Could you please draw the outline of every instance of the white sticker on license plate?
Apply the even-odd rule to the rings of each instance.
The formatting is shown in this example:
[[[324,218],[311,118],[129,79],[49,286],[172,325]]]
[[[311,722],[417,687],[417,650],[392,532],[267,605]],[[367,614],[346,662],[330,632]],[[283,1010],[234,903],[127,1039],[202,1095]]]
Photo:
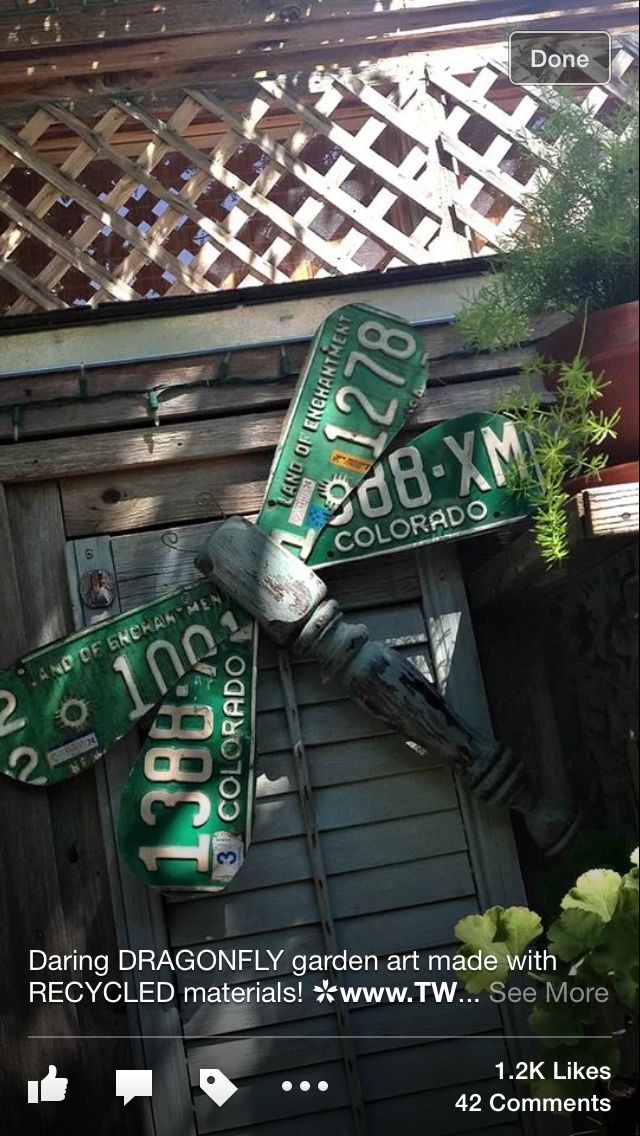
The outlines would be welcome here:
[[[89,732],[51,749],[47,753],[47,757],[49,764],[52,768],[83,755],[99,748],[98,738],[94,732]]]
[[[298,489],[295,499],[290,512],[289,518],[291,525],[303,526],[307,512],[316,484],[314,480],[307,478],[303,478]]]
[[[228,883],[236,874],[244,862],[244,841],[241,835],[225,831],[214,833],[212,839],[213,866],[211,872],[212,880],[223,883]]]

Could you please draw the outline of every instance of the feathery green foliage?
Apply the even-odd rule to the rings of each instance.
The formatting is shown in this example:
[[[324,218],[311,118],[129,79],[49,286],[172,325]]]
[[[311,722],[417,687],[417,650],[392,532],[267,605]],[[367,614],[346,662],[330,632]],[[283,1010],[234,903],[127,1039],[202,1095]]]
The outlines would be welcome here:
[[[539,171],[538,184],[525,203],[528,214],[525,225],[513,237],[503,242],[500,268],[475,300],[464,306],[457,319],[457,326],[465,341],[479,350],[502,348],[523,342],[530,335],[530,320],[547,312],[563,311],[575,316],[638,299],[638,104],[619,110],[606,126],[564,97],[543,126],[542,137],[550,146],[547,163]]]
[[[532,366],[541,373],[555,372],[557,377],[556,402],[550,406],[542,406],[540,395],[534,394],[523,400],[520,392],[509,393],[499,402],[498,411],[516,422],[519,429],[525,431],[533,449],[522,461],[515,464],[507,476],[507,489],[526,499],[532,514],[535,538],[543,560],[550,566],[562,561],[569,553],[569,522],[565,506],[569,498],[564,485],[569,479],[585,476],[597,477],[607,464],[608,455],[593,450],[609,438],[613,439],[620,412],[607,416],[594,408],[607,383],[591,371],[579,352],[572,361],[557,365],[538,358]]]

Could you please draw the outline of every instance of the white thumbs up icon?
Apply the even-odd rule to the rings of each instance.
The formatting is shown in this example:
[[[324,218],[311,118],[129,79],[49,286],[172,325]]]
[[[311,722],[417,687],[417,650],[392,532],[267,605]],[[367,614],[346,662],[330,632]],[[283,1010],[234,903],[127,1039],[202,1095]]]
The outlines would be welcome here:
[[[68,1082],[67,1078],[57,1076],[57,1068],[51,1064],[47,1074],[40,1082],[33,1080],[28,1080],[28,1103],[53,1102],[64,1100],[66,1093]]]

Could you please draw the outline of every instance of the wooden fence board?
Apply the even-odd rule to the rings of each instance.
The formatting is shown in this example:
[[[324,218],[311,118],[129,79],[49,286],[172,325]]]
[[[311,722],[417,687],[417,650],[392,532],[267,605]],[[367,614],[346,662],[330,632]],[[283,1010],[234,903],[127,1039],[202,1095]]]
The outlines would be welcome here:
[[[179,465],[159,465],[151,470],[138,469],[120,470],[94,478],[90,476],[62,480],[61,487],[67,531],[70,537],[102,532],[119,533],[162,524],[171,524],[194,520],[204,521],[223,516],[258,512],[261,507],[271,461],[271,453],[240,455],[217,462],[205,461],[189,462]]]
[[[149,428],[140,435],[133,431],[47,442],[26,442],[0,448],[0,476],[15,481],[64,473],[60,484],[69,536],[103,532],[116,533],[155,525],[215,519],[225,515],[256,513],[262,504],[273,452],[284,418],[276,411],[258,417],[255,434],[250,414],[231,427],[233,420],[221,419],[180,428]],[[516,387],[512,375],[485,381],[432,389],[426,402],[409,420],[408,437],[442,420],[475,410],[493,410],[500,395]],[[235,437],[246,453],[224,456],[230,437]],[[102,464],[104,473],[94,472]]]
[[[108,434],[83,436],[45,441],[20,442],[9,447],[0,447],[0,480],[14,482],[72,477],[103,472],[227,457],[240,453],[272,451],[278,442],[285,417],[276,410],[259,414],[184,423],[180,426],[154,426],[152,422],[143,430],[115,431]],[[435,423],[467,412],[494,409],[500,397],[524,381],[515,382],[511,375],[468,384],[462,383],[433,389],[409,417],[407,427],[413,434]],[[526,379],[526,389],[543,393],[542,381]]]
[[[115,952],[116,947],[103,846],[95,838],[99,825],[93,770],[67,785],[63,794],[28,787],[3,777],[0,805],[0,846],[4,867],[0,884],[0,913],[4,927],[12,930],[0,936],[0,979],[3,1013],[0,1049],[3,1071],[3,1121],[8,1131],[44,1136],[50,1131],[50,1114],[27,1104],[25,1086],[27,1078],[41,1079],[49,1064],[56,1064],[63,1075],[73,1079],[77,1116],[85,1117],[96,1110],[105,1131],[118,1129],[125,1136],[140,1136],[139,1115],[136,1106],[124,1118],[113,1093],[112,1071],[104,1063],[104,1049],[99,1041],[79,1040],[77,1035],[111,1033],[110,1053],[114,1063],[129,1068],[131,1050],[118,1012],[92,1004],[34,1006],[27,1012],[29,950],[38,947],[48,952]],[[15,610],[3,624],[4,665],[9,665],[24,649],[32,649],[71,630],[64,552],[65,538],[57,486],[50,484],[13,487],[7,491],[6,509],[0,498],[0,533],[3,545],[0,593],[12,598]],[[27,1039],[27,1034],[54,1036]]]
[[[446,873],[437,858],[420,863],[423,884],[422,893],[418,895],[420,880],[416,880],[415,865],[407,864],[376,868],[366,874],[372,885],[363,888],[357,872],[334,877],[329,883],[333,912],[336,919],[356,918],[394,910],[406,910],[417,904],[428,906],[439,901],[447,902],[473,894],[474,886],[466,854],[454,853],[447,857]],[[312,924],[318,920],[311,882],[281,885],[276,896],[271,889],[219,896],[215,905],[208,904],[206,926],[208,942],[215,942],[227,936],[242,936],[261,931]],[[197,900],[172,906],[170,916],[172,942],[176,945],[198,941],[203,932],[202,902]],[[217,1034],[227,1032],[229,1023],[223,1021],[223,1008],[218,1005],[215,1009]],[[282,1020],[280,1014],[299,1017],[297,1010],[274,1006],[275,1020]],[[235,1005],[227,1008],[233,1023],[241,1010]],[[407,905],[403,901],[403,888],[412,888]],[[238,1019],[234,1029],[238,1031],[248,1027]],[[255,1008],[248,1007],[249,1015],[255,1016]]]
[[[638,482],[613,486],[597,486],[586,489],[582,495],[582,506],[585,522],[586,536],[591,537],[605,537],[637,534],[639,525],[639,507]]]
[[[294,1065],[303,1069],[309,1065],[331,1059],[339,1052],[331,1036],[335,1029],[331,1017],[325,1014],[311,1019],[288,1022],[284,1026],[274,1025],[270,1031],[270,1040],[274,1043],[262,1051],[261,1072],[268,1073],[274,1071],[288,1072]],[[255,1043],[253,1039],[226,1039],[223,1043],[217,1038],[214,1044],[201,1043],[191,1049],[191,1074],[194,1085],[198,1082],[199,1067],[215,1063],[210,1059],[224,1047],[224,1052],[237,1077],[248,1076],[255,1065]],[[431,1029],[434,1035],[442,1031],[445,1020],[447,1029],[464,1027],[472,1032],[489,1032],[497,1028],[497,1014],[495,1008],[485,1003],[461,1007],[457,1015],[449,1005],[445,1010],[436,1004],[431,1007]],[[357,1051],[364,1055],[405,1049],[416,1043],[404,1039],[392,1037],[389,1030],[389,1036],[357,1037]],[[319,943],[310,938],[299,948],[310,953],[319,949]],[[304,1035],[305,1041],[302,1046],[297,1035]],[[359,1023],[360,1034],[365,1034],[365,1028]],[[321,1136],[326,1136],[326,1130],[322,1130]]]
[[[234,351],[228,361],[231,382],[217,382],[217,373],[224,355],[217,353],[144,361],[139,363],[86,368],[41,374],[3,377],[0,386],[0,440],[12,437],[11,407],[22,406],[21,439],[77,433],[150,421],[147,392],[157,390],[160,398],[159,414],[163,423],[204,416],[220,417],[235,411],[265,410],[286,407],[295,389],[295,376],[302,370],[310,346],[307,340],[288,344],[286,350],[292,377],[280,378],[281,358],[279,348],[271,345]],[[515,373],[532,361],[536,350],[530,346],[497,352],[473,353],[463,349],[453,324],[415,329],[428,358],[429,396],[444,385]],[[79,378],[85,382],[87,397],[79,396]],[[549,331],[564,319],[543,321]]]
[[[32,54],[36,48],[56,47],[62,44],[64,48],[86,44],[128,41],[134,45],[136,40],[187,34],[197,36],[212,30],[212,16],[195,0],[164,0],[163,25],[159,30],[153,11],[145,6],[124,3],[115,10],[109,9],[107,19],[102,9],[60,10],[55,21],[43,21],[27,11],[18,22],[5,13],[0,18],[0,29],[12,32],[7,41],[7,50]],[[246,0],[241,5],[235,0],[217,0],[215,26],[226,33],[239,32],[258,34],[265,29],[265,6],[258,0]],[[478,34],[478,44],[493,39],[490,25],[505,16],[501,0],[464,0],[455,4],[455,26],[461,33],[464,28]],[[330,35],[336,22],[345,16],[344,5],[336,1],[309,0],[298,18],[309,34],[313,28],[318,38]],[[446,31],[451,5],[424,0],[413,7],[420,12],[420,26],[435,36]],[[362,33],[369,32],[380,11],[373,0],[350,0],[349,16],[362,20]],[[539,4],[512,4],[514,20],[530,19],[533,28],[546,25],[550,13]],[[580,0],[565,0],[559,7],[569,18],[573,8],[581,12]],[[286,21],[268,20],[267,24],[275,24],[281,32]],[[293,38],[291,49],[295,49],[295,29],[290,28],[287,35]]]
[[[367,46],[366,59],[374,62],[396,53],[492,42],[503,39],[506,31],[523,26],[533,30],[562,30],[588,21],[589,28],[633,28],[633,14],[615,0],[604,1],[586,17],[582,0],[564,0],[555,10],[534,2],[511,3],[508,16],[499,0],[468,0],[453,7],[424,0],[400,12],[369,0],[356,0],[345,10],[313,0],[291,18],[288,9],[271,11],[257,0],[236,5],[234,15],[226,3],[215,22],[192,1],[182,9],[176,0],[170,0],[163,7],[163,25],[159,26],[145,5],[124,5],[106,16],[85,9],[45,21],[27,13],[9,22],[9,66],[2,85],[3,98],[11,98],[11,84],[21,98],[50,85],[57,94],[77,95],[88,90],[111,90],[116,86],[158,87],[172,78],[202,74],[204,81],[251,76],[260,70],[278,74],[306,66],[327,69],[342,65],[362,65],[364,42]],[[24,57],[28,47],[32,58]]]

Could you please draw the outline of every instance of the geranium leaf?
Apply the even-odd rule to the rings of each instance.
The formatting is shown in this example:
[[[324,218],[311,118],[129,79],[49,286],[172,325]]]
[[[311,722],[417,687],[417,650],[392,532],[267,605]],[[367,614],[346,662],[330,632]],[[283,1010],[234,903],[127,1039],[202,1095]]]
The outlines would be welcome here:
[[[467,944],[477,950],[487,947],[494,941],[497,930],[499,913],[503,910],[497,906],[489,909],[483,914],[475,914],[464,918],[457,923],[454,929],[454,933],[461,942]]]
[[[584,1032],[584,1025],[593,1021],[595,1017],[595,1008],[588,1003],[574,1003],[566,1001],[555,1002],[546,1000],[538,1003],[529,1017],[529,1024],[532,1030],[541,1037],[557,1039],[557,1043],[573,1047]]]
[[[638,1011],[639,978],[638,957],[638,900],[637,893],[631,893],[630,898],[635,898],[635,909],[624,910],[620,906],[610,923],[604,928],[600,941],[589,954],[590,967],[613,987],[625,1007],[631,1012],[637,1015]]]
[[[543,929],[540,917],[534,912],[527,908],[519,906],[515,906],[504,909],[500,921],[500,929],[504,936],[505,942],[510,953],[518,956],[541,934]]]
[[[497,965],[472,970],[466,967],[457,970],[467,990],[472,993],[478,993],[489,988],[492,983],[506,980],[512,968],[512,963],[542,931],[541,919],[537,914],[524,907],[505,908],[496,906],[481,914],[466,917],[455,926],[455,934],[463,944],[458,956],[467,961],[472,955],[494,956]]]
[[[595,945],[605,925],[601,917],[593,911],[588,911],[578,906],[566,909],[557,920],[549,928],[548,937],[551,948],[558,957],[565,961],[571,961],[582,957],[586,951]]]
[[[565,896],[560,904],[564,910],[575,907],[598,914],[604,923],[610,920],[616,908],[620,887],[622,882],[621,877],[618,873],[609,869],[593,869],[580,876],[575,885]]]

